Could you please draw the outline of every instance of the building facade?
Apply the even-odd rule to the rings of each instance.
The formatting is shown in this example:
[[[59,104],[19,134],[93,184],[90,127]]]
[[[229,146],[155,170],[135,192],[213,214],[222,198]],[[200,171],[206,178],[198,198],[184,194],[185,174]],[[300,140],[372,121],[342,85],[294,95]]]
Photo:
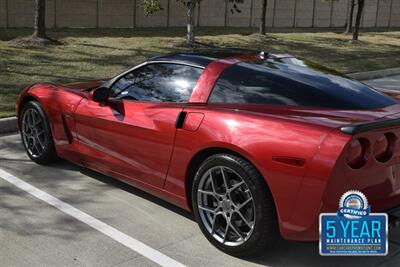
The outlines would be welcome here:
[[[141,4],[142,0],[46,0],[46,23],[48,27],[97,28],[124,28],[147,27],[173,27],[186,25],[185,6],[175,0],[161,0],[163,10],[152,15],[145,16]],[[268,0],[267,17],[267,27],[285,28],[298,27],[304,28],[311,27],[344,27],[349,10],[349,0]],[[203,0],[197,9],[195,14],[197,26],[248,27],[258,26],[261,14],[261,0],[244,0],[240,7],[240,12],[233,12],[231,3],[226,0]],[[367,0],[362,20],[362,27],[400,27],[400,0]],[[0,0],[0,27],[32,27],[34,19],[34,0]]]

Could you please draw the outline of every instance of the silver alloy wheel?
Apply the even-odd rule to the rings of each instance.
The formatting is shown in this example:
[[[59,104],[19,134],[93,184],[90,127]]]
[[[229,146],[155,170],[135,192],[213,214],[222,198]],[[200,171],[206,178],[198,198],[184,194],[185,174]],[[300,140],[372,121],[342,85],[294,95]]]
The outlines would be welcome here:
[[[41,156],[44,152],[46,148],[47,142],[47,137],[44,126],[44,122],[38,111],[33,108],[28,108],[24,113],[22,117],[21,128],[23,142],[26,149],[30,156],[37,158]]]
[[[249,189],[242,177],[232,169],[225,166],[217,166],[208,170],[201,178],[197,194],[197,202],[200,216],[203,223],[208,232],[218,241],[223,244],[229,246],[237,246],[242,244],[249,239],[253,231],[255,224],[255,207],[253,198]]]

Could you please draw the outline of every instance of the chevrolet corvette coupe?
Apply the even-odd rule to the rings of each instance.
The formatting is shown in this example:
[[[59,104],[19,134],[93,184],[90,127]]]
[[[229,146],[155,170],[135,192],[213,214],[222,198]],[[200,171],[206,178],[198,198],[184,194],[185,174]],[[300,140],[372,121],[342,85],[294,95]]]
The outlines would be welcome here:
[[[47,164],[61,158],[116,178],[193,212],[202,232],[213,245],[229,254],[240,256],[259,252],[272,245],[277,238],[297,240],[318,240],[318,215],[323,212],[336,212],[341,195],[348,190],[361,190],[368,198],[374,211],[386,211],[400,206],[400,108],[395,95],[389,96],[331,70],[302,59],[279,53],[263,53],[237,49],[187,52],[155,57],[109,80],[98,80],[62,85],[42,83],[31,86],[22,91],[16,104],[22,141],[29,157],[38,164]]]

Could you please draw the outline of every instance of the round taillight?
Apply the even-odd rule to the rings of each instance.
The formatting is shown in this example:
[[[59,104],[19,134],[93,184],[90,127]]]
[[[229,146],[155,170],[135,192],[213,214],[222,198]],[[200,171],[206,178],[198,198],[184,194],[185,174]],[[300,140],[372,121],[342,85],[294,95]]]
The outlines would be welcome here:
[[[375,142],[373,148],[373,153],[376,160],[380,162],[385,162],[391,159],[393,154],[394,145],[396,137],[393,133],[384,133],[386,134],[380,136]]]
[[[360,139],[356,139],[351,142],[348,148],[346,159],[347,164],[351,167],[355,169],[359,168],[363,166],[367,160],[367,153],[369,145],[369,141],[363,138],[358,138]]]

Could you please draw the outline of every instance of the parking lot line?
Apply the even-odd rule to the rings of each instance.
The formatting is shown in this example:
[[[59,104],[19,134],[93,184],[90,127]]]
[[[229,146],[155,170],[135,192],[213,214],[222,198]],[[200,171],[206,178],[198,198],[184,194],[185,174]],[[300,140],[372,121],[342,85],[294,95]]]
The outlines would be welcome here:
[[[184,265],[169,257],[143,243],[129,236],[99,220],[84,212],[41,190],[20,179],[0,168],[0,178],[12,184],[22,190],[39,199],[80,221],[122,244],[152,261],[162,266],[169,267],[183,267]]]

